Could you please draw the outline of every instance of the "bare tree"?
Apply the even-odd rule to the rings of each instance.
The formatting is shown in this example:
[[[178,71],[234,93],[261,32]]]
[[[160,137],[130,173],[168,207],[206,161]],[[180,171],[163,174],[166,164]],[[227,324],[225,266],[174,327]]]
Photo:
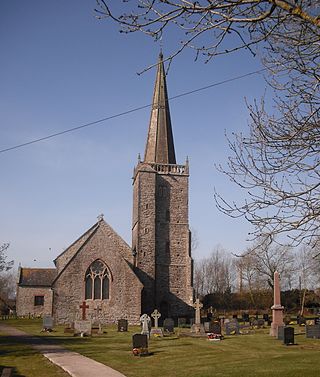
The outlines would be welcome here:
[[[10,270],[13,266],[14,261],[13,260],[9,261],[7,261],[7,257],[6,253],[9,247],[9,243],[5,243],[0,246],[0,272]]]
[[[121,31],[127,33],[140,31],[158,40],[167,28],[174,28],[180,43],[167,59],[171,62],[173,58],[187,47],[195,49],[197,59],[201,54],[207,61],[216,56],[245,49],[254,55],[258,54],[269,73],[268,81],[276,93],[274,114],[269,115],[263,102],[249,106],[251,119],[249,136],[236,135],[228,140],[231,154],[227,167],[220,166],[219,170],[225,174],[237,185],[245,191],[247,197],[243,203],[230,202],[216,192],[215,197],[218,208],[227,215],[234,217],[243,216],[254,226],[253,239],[268,235],[272,238],[280,234],[288,234],[293,244],[298,244],[302,242],[315,243],[319,238],[320,193],[319,188],[319,154],[320,144],[319,135],[320,33],[319,0],[207,0],[193,2],[185,0],[138,0],[130,2],[123,0],[123,7],[118,14],[110,6],[107,0],[97,0],[98,7],[96,11],[99,18],[106,17],[118,22]]]
[[[246,277],[247,275],[247,281],[251,280],[251,282],[261,280],[268,286],[273,289],[273,284],[274,272],[277,271],[280,273],[282,284],[282,289],[284,289],[286,284],[290,290],[292,287],[292,274],[296,269],[295,262],[295,256],[291,247],[287,245],[279,245],[275,243],[270,244],[267,239],[264,240],[258,240],[252,247],[247,249],[239,263],[245,266],[247,270]]]
[[[216,247],[209,257],[201,259],[195,263],[195,277],[194,282],[195,290],[197,295],[204,295],[214,293],[223,293],[231,290],[234,282],[233,280],[234,276],[234,266],[233,259],[220,247]]]
[[[96,0],[97,4],[96,14],[98,18],[109,18],[117,22],[120,26],[120,31],[125,33],[142,32],[150,36],[156,40],[160,39],[167,28],[174,27],[180,42],[175,51],[166,59],[171,60],[185,48],[189,47],[195,49],[197,56],[201,54],[205,56],[207,60],[215,56],[232,52],[245,48],[249,50],[254,54],[253,47],[266,41],[284,27],[293,23],[297,25],[305,24],[312,28],[318,28],[320,24],[317,11],[320,1],[298,0],[205,0],[194,1],[182,0],[150,0],[122,1],[122,7],[111,6],[111,1],[105,0]],[[230,41],[230,36],[237,37]],[[228,48],[225,43],[227,39]],[[207,35],[210,38],[204,39]]]

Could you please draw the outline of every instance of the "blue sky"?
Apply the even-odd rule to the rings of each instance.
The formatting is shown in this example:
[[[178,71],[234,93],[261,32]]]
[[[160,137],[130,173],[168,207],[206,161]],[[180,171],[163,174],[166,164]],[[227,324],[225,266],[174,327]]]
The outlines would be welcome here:
[[[155,79],[155,70],[150,70],[140,76],[136,73],[156,62],[159,52],[159,44],[141,34],[124,35],[119,33],[117,25],[107,20],[97,20],[94,16],[95,0],[65,1],[33,0],[29,1],[5,0],[0,3],[0,44],[1,48],[0,71],[0,150],[12,146],[150,103]],[[147,132],[150,110],[146,109],[92,127],[0,154],[1,189],[0,202],[0,242],[10,242],[9,257],[26,267],[52,266],[52,260],[96,221],[99,214],[104,213],[105,219],[127,242],[131,244],[132,172],[139,152],[143,155]],[[266,85],[261,75],[256,75],[172,101],[170,105],[177,159],[182,164],[188,155],[190,160],[190,224],[197,234],[199,246],[193,255],[198,258],[208,255],[216,245],[221,244],[227,251],[238,252],[247,247],[246,241],[250,226],[243,220],[233,220],[220,213],[215,207],[213,198],[214,186],[229,199],[241,199],[243,194],[214,168],[214,164],[225,163],[229,153],[224,133],[246,132],[249,116],[244,100],[251,102],[264,94]],[[188,50],[176,58],[169,71],[167,79],[169,97],[262,68],[259,61],[246,52],[219,58],[205,65],[202,61],[194,62],[194,52]],[[169,54],[174,49],[175,35],[169,31],[163,38],[163,54]]]

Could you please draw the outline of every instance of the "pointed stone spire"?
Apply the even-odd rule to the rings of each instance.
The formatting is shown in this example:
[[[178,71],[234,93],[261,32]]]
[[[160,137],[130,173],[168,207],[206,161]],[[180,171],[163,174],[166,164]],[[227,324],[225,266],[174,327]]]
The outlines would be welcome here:
[[[149,162],[165,164],[176,164],[175,154],[172,130],[169,107],[168,98],[162,52],[160,52],[153,98],[153,102],[149,126],[148,137],[145,152],[144,162]]]

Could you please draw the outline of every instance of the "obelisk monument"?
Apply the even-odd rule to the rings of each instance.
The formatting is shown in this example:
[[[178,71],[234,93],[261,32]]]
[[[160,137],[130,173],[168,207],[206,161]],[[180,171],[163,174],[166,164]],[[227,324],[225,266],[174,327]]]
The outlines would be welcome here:
[[[272,321],[271,325],[270,334],[272,336],[277,336],[278,334],[278,327],[284,325],[283,318],[283,312],[284,308],[281,304],[280,292],[279,275],[279,274],[276,270],[274,273],[274,303],[272,307],[271,306],[272,312]]]

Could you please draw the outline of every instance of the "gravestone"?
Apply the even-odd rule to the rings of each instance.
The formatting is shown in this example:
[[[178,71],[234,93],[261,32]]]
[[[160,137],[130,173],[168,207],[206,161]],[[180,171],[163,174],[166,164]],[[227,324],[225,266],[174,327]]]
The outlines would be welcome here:
[[[52,316],[45,315],[43,318],[43,330],[46,331],[52,331],[53,329],[54,324],[54,320]]]
[[[86,301],[83,301],[81,305],[79,306],[82,310],[82,320],[86,320],[86,309],[90,308],[88,307],[90,306],[86,304]]]
[[[162,328],[161,330],[158,326],[158,321],[161,316],[161,314],[156,308],[151,315],[154,320],[154,328],[151,329],[151,335],[156,336],[163,336],[163,335]]]
[[[314,323],[315,325],[319,325],[320,323],[320,317],[316,317],[318,318],[315,318]]]
[[[186,322],[186,318],[178,318],[178,327],[183,327],[185,326],[187,321]]]
[[[192,332],[197,333],[204,332],[203,326],[201,326],[201,309],[203,306],[198,297],[193,305],[193,306],[195,310],[195,322],[191,329]]]
[[[244,313],[243,312],[242,317],[243,322],[249,322],[249,314],[248,313]]]
[[[264,319],[254,319],[252,322],[252,326],[257,328],[261,328],[264,327],[265,323]]]
[[[223,333],[221,331],[221,325],[219,321],[212,321],[211,324],[211,332],[215,334],[219,334]]]
[[[269,320],[269,314],[263,314],[263,319],[265,322],[269,322],[270,318]]]
[[[211,322],[206,321],[203,325],[204,325],[204,331],[207,333],[213,332],[211,330]]]
[[[141,356],[148,355],[148,335],[144,334],[134,334],[132,337],[132,341],[133,345],[132,347],[132,351],[135,356]]]
[[[92,333],[92,324],[90,320],[78,320],[74,322],[74,334],[77,335],[86,336],[90,336]]]
[[[151,320],[149,316],[147,314],[143,314],[140,318],[140,322],[142,326],[141,334],[148,335],[146,336],[150,337],[151,324]]]
[[[318,325],[310,326],[306,326],[306,336],[307,338],[320,339],[320,324],[316,324]]]
[[[293,345],[294,343],[294,328],[292,327],[284,327],[284,334],[283,343],[286,345]]]
[[[158,321],[161,316],[161,313],[156,309],[152,312],[151,316],[154,320],[154,326],[157,330],[158,326]]]
[[[166,318],[163,323],[163,332],[166,334],[174,333],[174,320],[171,318]]]
[[[297,316],[297,323],[299,326],[303,326],[306,325],[306,319],[302,316],[298,315],[300,316]]]
[[[281,325],[282,326],[278,326],[277,333],[277,339],[280,340],[284,340],[284,330],[285,326]]]
[[[239,334],[239,324],[237,320],[233,319],[232,321],[225,323],[225,329],[226,335],[232,335]]]
[[[127,319],[119,319],[118,322],[118,332],[127,332],[128,330],[128,323]]]

